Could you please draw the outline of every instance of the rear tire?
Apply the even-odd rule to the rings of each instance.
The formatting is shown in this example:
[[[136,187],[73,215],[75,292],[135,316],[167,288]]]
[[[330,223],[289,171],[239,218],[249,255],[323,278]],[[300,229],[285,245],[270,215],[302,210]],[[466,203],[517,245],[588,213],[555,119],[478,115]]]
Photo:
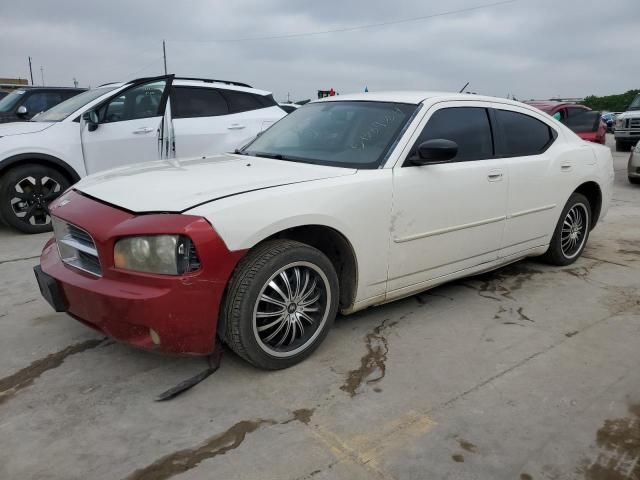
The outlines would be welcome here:
[[[69,181],[63,174],[53,168],[37,164],[26,164],[13,168],[5,173],[0,184],[0,214],[5,223],[16,230],[29,234],[46,232],[52,229],[50,217],[48,211],[48,205],[71,185]]]
[[[633,184],[640,184],[640,178],[636,177],[628,177],[629,182]]]
[[[588,199],[583,195],[579,193],[573,193],[567,202],[562,212],[558,221],[547,252],[541,258],[546,262],[554,265],[563,266],[568,265],[576,261],[581,255],[586,245],[588,238],[592,222],[591,215],[591,207]]]
[[[221,313],[221,320],[226,327],[225,340],[232,350],[258,368],[273,370],[287,368],[304,360],[317,348],[327,335],[335,318],[338,309],[339,289],[338,279],[333,265],[321,251],[302,243],[286,240],[267,241],[253,250],[241,261],[231,279]]]

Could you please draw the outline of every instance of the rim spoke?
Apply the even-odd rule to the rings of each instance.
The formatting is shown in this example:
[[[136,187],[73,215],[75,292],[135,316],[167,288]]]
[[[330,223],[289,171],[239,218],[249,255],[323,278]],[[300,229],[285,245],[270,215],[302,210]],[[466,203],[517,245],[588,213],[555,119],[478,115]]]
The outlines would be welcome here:
[[[308,290],[305,294],[301,296],[299,302],[302,303],[313,293],[316,288],[317,284],[317,282],[315,278],[314,279],[311,285]]]
[[[260,300],[282,307],[286,307],[286,303],[279,300],[273,298],[263,293],[260,297]]]
[[[309,322],[309,324],[313,325],[315,323],[314,320],[303,311],[304,312],[298,312],[299,316]]]
[[[310,300],[302,301],[298,304],[301,306],[305,307],[314,303],[318,301],[321,295],[319,292],[318,294],[311,299]]]
[[[301,279],[300,270],[296,267],[294,267],[295,288],[295,291],[292,298],[297,299],[300,292],[301,283]]]
[[[284,294],[280,288],[275,282],[274,280],[271,280],[268,285],[275,291],[279,294],[284,301],[288,301],[288,297]]]
[[[267,337],[265,339],[266,342],[268,342],[274,339],[282,329],[288,322],[286,320],[286,316],[285,318],[281,323],[279,327]]]
[[[282,324],[286,324],[286,328],[284,333],[276,345],[276,347],[281,347],[284,342],[288,336],[291,328],[291,322],[287,320]]]
[[[282,315],[277,319],[269,324],[258,327],[259,332],[267,330],[273,327],[279,323],[286,319],[286,314]]]
[[[283,309],[276,312],[257,312],[256,314],[257,318],[270,318],[272,317],[281,315],[286,312],[286,309]]]
[[[294,341],[296,337],[296,329],[297,323],[294,319],[291,323],[292,332],[290,342],[289,340],[288,345],[291,345]],[[295,318],[294,316],[291,317]]]
[[[296,301],[299,301],[300,297],[305,293],[307,286],[309,283],[309,273],[306,269],[304,272],[304,284],[303,284],[297,297],[296,296]]]
[[[287,299],[291,299],[293,298],[291,285],[285,270],[284,272],[281,272],[280,276],[283,280],[284,281],[288,296],[287,295]]]
[[[296,324],[297,324],[301,334],[301,337],[304,337],[305,333],[304,332],[304,327],[300,318],[299,314],[295,314],[294,316]]]

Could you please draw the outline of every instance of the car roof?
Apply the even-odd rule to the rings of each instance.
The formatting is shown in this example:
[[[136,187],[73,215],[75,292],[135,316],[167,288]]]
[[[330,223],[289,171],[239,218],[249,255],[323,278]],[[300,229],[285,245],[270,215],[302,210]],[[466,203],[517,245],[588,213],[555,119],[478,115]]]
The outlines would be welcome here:
[[[243,86],[239,84],[231,84],[230,82],[220,81],[215,81],[204,79],[196,79],[176,78],[172,81],[174,86],[191,86],[205,88],[221,88],[223,89],[251,93],[263,96],[267,95],[271,95],[271,92],[247,86]],[[119,87],[130,84],[139,79],[126,82],[112,82],[103,84],[95,88],[106,87]]]
[[[525,101],[524,103],[535,107],[543,111],[551,111],[560,107],[567,106],[575,106],[587,109],[589,108],[585,106],[574,102],[564,102],[549,100],[533,100],[531,101]]]
[[[41,86],[25,85],[15,89],[16,90],[58,90],[82,91],[88,90],[87,88],[81,87],[68,87],[46,86]]]
[[[433,91],[384,91],[382,92],[369,92],[353,94],[338,95],[317,100],[311,103],[321,102],[342,101],[371,101],[419,104],[428,100],[433,102],[438,101],[454,101],[458,100],[465,101],[476,101],[495,102],[523,107],[521,102],[510,100],[503,98],[464,93]]]

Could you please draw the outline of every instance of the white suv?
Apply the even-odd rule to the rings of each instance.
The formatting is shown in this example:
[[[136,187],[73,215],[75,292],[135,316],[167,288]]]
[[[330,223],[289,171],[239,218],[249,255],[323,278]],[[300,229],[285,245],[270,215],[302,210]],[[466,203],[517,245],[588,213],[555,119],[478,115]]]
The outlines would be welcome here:
[[[235,150],[286,114],[277,104],[269,92],[255,89],[243,83],[207,79],[185,78],[168,75],[159,77],[138,79],[130,82],[106,84],[78,95],[37,116],[30,122],[0,125],[0,217],[9,225],[28,234],[42,232],[51,229],[51,220],[46,207],[69,186],[88,174],[129,164],[170,157],[188,158]]]

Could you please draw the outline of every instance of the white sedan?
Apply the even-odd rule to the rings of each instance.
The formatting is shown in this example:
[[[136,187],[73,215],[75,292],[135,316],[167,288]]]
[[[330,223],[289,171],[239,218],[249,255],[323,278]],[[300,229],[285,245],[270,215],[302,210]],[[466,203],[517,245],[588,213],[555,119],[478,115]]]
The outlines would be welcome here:
[[[338,311],[346,314],[401,298],[458,278],[491,270],[526,257],[542,255],[550,264],[569,265],[581,255],[591,231],[608,210],[614,176],[610,149],[583,141],[552,117],[524,104],[498,98],[423,92],[343,95],[307,104],[281,120],[236,154],[150,163],[89,176],[51,205],[56,237],[45,246],[36,274],[42,292],[51,305],[118,340],[143,348],[172,353],[209,354],[215,349],[217,335],[248,362],[265,369],[285,368],[303,360],[324,340]]]

